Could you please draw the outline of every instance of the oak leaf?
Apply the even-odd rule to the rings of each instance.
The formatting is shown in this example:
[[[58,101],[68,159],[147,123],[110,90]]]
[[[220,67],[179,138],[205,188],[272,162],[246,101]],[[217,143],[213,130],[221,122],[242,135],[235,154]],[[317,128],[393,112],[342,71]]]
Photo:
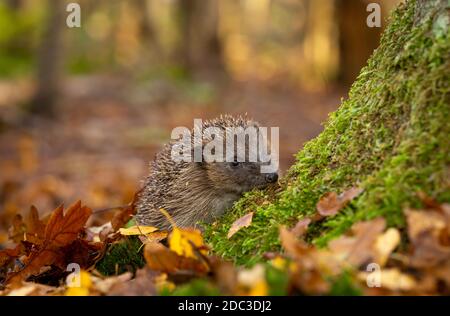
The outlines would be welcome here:
[[[67,209],[66,215],[63,212],[63,205],[54,210],[45,228],[43,244],[38,247],[36,247],[24,261],[25,267],[20,271],[11,275],[7,278],[8,283],[19,283],[31,275],[38,274],[42,267],[51,265],[64,254],[59,249],[68,245],[74,241],[78,236],[92,212],[90,208],[81,205],[80,200]]]

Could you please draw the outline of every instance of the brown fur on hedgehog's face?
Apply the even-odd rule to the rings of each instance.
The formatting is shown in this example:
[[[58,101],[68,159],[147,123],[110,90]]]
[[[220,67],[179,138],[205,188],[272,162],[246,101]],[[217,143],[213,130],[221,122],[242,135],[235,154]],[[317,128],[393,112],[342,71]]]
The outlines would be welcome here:
[[[260,170],[261,164],[254,162],[218,162],[216,163],[206,163],[206,172],[209,179],[222,190],[238,194],[241,194],[254,188],[263,188],[272,183],[276,182],[278,178],[278,173],[261,173]]]

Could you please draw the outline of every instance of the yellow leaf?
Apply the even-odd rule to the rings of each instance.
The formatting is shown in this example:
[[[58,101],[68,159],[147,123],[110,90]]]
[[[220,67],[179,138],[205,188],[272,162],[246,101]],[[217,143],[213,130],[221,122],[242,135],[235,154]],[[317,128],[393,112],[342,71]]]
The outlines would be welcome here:
[[[280,256],[278,256],[271,260],[270,261],[271,265],[279,270],[285,270],[287,265],[287,260]]]
[[[396,291],[409,291],[413,290],[417,287],[417,283],[415,279],[411,276],[407,274],[403,273],[397,268],[393,268],[389,269],[385,269],[380,271],[381,283],[381,287],[389,290]],[[369,273],[364,272],[360,272],[358,275],[359,279],[363,281],[367,280]]]
[[[74,287],[72,288],[68,288],[66,292],[65,291],[65,296],[88,296],[89,294],[89,290],[88,288],[78,287]]]
[[[131,226],[133,227],[125,228],[120,228],[119,231],[121,235],[144,235],[152,233],[158,230],[158,228],[151,226]]]
[[[195,252],[198,251],[205,255],[207,254],[206,249],[203,243],[203,239],[200,231],[196,229],[184,229],[173,227],[173,230],[169,238],[169,245],[170,249],[179,255],[190,258],[198,259],[198,254]]]
[[[144,235],[138,237],[141,241],[141,242],[145,244],[146,243],[159,242],[164,239],[167,238],[168,234],[168,232],[164,231],[158,231]]]
[[[85,296],[89,295],[89,289],[90,289],[92,285],[92,281],[89,273],[85,271],[81,270],[83,271],[80,271],[79,280],[80,281],[79,286],[70,287],[66,290],[65,295],[68,296]]]
[[[239,295],[259,296],[263,296],[268,295],[268,287],[267,283],[265,279],[265,267],[260,264],[256,264],[253,268],[245,270],[240,271],[238,275],[238,283],[241,289]]]
[[[377,252],[378,256],[377,260],[380,265],[384,266],[393,250],[397,247],[400,241],[400,232],[394,228],[389,228],[386,232],[379,236],[377,238],[375,242],[375,249]]]
[[[268,286],[266,281],[265,280],[261,280],[253,286],[251,288],[249,292],[248,293],[249,296],[267,296],[268,294]]]
[[[176,285],[172,282],[168,280],[168,278],[167,274],[163,273],[162,274],[156,277],[155,278],[154,282],[155,286],[156,287],[158,292],[160,292],[164,290],[173,291],[176,287]]]

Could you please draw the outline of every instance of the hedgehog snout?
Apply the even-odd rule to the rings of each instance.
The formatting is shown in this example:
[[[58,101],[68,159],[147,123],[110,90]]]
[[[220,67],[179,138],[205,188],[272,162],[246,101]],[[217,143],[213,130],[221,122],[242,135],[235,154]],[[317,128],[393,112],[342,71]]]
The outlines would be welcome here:
[[[278,173],[274,172],[276,173],[270,173],[265,176],[265,180],[269,183],[273,183],[277,181],[278,179]]]

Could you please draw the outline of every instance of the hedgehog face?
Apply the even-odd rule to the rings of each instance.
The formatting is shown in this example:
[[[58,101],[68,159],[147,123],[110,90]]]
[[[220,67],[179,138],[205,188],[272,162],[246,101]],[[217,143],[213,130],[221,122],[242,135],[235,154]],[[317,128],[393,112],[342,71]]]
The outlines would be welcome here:
[[[245,162],[236,162],[208,163],[206,165],[206,170],[208,177],[215,186],[224,191],[239,194],[249,191],[255,188],[263,188],[272,183],[276,182],[278,179],[278,173],[273,173],[265,174],[260,172],[261,163]]]

